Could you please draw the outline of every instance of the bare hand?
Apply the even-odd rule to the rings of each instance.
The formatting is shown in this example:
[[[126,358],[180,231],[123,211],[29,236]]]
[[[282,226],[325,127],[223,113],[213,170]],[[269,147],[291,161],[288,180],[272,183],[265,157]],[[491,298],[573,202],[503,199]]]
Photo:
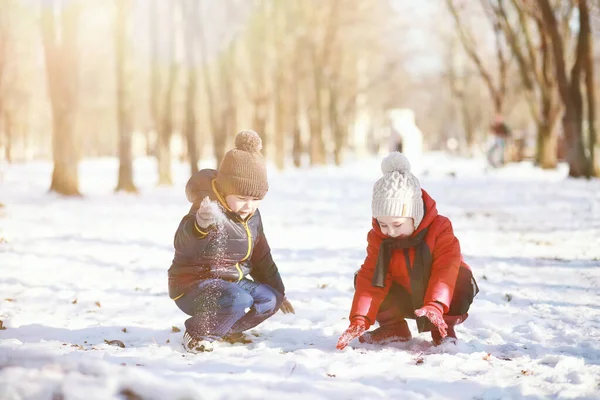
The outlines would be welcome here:
[[[287,298],[284,297],[284,298],[280,307],[280,310],[285,314],[286,314],[290,313],[295,314],[295,311],[292,305]]]

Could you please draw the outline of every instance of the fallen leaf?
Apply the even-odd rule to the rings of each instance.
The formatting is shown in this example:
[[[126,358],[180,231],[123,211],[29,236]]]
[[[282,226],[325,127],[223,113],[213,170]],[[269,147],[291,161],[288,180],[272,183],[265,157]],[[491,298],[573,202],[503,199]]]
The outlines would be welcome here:
[[[526,376],[533,375],[533,372],[528,370],[521,370],[521,374],[525,375]]]
[[[510,302],[512,299],[513,298],[511,294],[506,294],[505,296],[505,300],[508,302]]]
[[[123,327],[122,332],[127,333],[127,329],[125,327],[124,329]]]
[[[416,360],[415,364],[418,365],[423,364],[424,362],[424,361],[423,357],[418,357]]]
[[[78,302],[77,298],[73,300],[72,303],[73,304],[77,304],[77,300]]]
[[[129,389],[123,389],[122,391],[121,389],[120,395],[126,400],[143,400],[143,398],[142,397],[131,390]]]
[[[501,360],[508,361],[512,361],[512,359],[508,357],[504,356],[499,356],[501,357],[497,357]]]
[[[487,355],[483,357],[483,360],[490,361],[492,356],[491,357],[491,353],[488,353]]]
[[[109,345],[121,347],[121,348],[125,348],[125,346],[123,342],[119,340],[113,340],[109,341],[105,339],[104,342]]]
[[[182,331],[178,328],[179,327],[174,326],[172,326],[172,332],[177,333]]]
[[[96,303],[95,301],[95,305],[98,307],[101,307],[101,303],[98,301]]]
[[[3,326],[3,322],[4,321],[0,320],[0,330],[6,330],[7,328]]]
[[[167,338],[166,343],[170,343],[170,339],[168,339]]]
[[[328,284],[326,283],[322,284],[320,284],[316,286],[320,289],[324,289],[328,287]]]
[[[327,373],[327,376],[330,377],[334,378],[337,376],[334,374]]]
[[[12,302],[16,301],[14,300],[16,299],[9,298],[5,298],[5,301]]]

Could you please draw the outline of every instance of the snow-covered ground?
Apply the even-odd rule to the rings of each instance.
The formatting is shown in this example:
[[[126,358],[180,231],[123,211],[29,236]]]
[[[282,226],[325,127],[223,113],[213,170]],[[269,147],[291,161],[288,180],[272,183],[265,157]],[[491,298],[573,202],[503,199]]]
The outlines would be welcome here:
[[[167,270],[173,255],[172,237],[180,219],[188,210],[183,188],[189,174],[185,165],[175,165],[175,186],[157,189],[154,161],[136,160],[135,169],[141,195],[113,194],[117,172],[116,160],[87,160],[80,165],[80,185],[85,197],[67,200],[47,193],[52,166],[44,162],[0,167],[0,251],[0,317],[6,329],[0,331],[0,399],[321,399],[548,399],[600,399],[600,181],[568,180],[564,169],[545,173],[525,163],[486,173],[480,161],[467,161],[434,154],[425,156],[418,171],[423,185],[437,201],[440,212],[451,218],[467,261],[472,265],[481,290],[464,325],[458,326],[459,343],[432,347],[428,334],[419,335],[404,345],[382,348],[357,343],[341,352],[334,345],[348,323],[347,315],[353,294],[352,276],[363,260],[370,221],[370,190],[379,174],[379,160],[356,162],[339,169],[329,167],[270,173],[271,190],[261,207],[266,232],[297,315],[278,314],[252,331],[258,335],[252,345],[219,345],[212,354],[185,354],[180,343],[185,316],[167,296]],[[113,339],[123,341],[125,349],[105,343]]]

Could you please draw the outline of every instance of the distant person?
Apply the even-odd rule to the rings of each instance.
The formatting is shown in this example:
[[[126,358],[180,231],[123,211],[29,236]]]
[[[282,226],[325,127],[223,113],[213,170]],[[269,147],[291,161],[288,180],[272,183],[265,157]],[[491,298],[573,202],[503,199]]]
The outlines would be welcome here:
[[[504,120],[503,115],[497,114],[494,121],[490,127],[490,132],[492,135],[492,142],[487,154],[487,159],[490,165],[494,168],[498,168],[505,165],[505,154],[506,140],[510,135],[510,131]]]
[[[450,220],[438,213],[435,201],[421,188],[418,180],[410,171],[410,165],[404,154],[393,152],[383,159],[381,166],[383,176],[374,184],[372,202],[372,227],[367,237],[368,247],[365,261],[355,276],[355,293],[349,317],[350,325],[338,340],[337,349],[344,349],[353,339],[358,338],[360,342],[383,345],[395,342],[405,342],[412,338],[406,319],[416,319],[419,332],[430,331],[434,344],[438,345],[447,340],[456,340],[455,326],[467,320],[469,308],[478,290],[470,268],[463,260],[458,239],[454,235]],[[376,321],[380,324],[376,330],[366,332]]]
[[[195,172],[186,185],[186,196],[193,204],[189,212],[181,221],[174,238],[175,254],[173,262],[168,272],[169,282],[169,294],[179,308],[191,317],[185,321],[183,344],[187,351],[195,353],[213,350],[213,342],[221,340],[246,343],[250,341],[242,332],[255,327],[273,315],[280,309],[285,313],[295,311],[285,296],[285,288],[264,233],[258,205],[268,192],[268,185],[265,161],[260,153],[262,144],[259,136],[253,131],[242,131],[235,138],[235,148],[226,153],[218,170],[206,169]]]
[[[398,152],[402,152],[403,150],[403,140],[402,136],[398,130],[392,125],[390,125],[390,151],[392,152],[396,151]]]

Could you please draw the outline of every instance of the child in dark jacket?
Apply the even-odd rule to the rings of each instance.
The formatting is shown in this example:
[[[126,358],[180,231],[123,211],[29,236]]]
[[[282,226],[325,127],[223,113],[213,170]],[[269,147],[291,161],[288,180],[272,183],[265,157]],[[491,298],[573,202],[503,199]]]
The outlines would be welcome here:
[[[270,248],[264,233],[258,205],[268,191],[266,165],[260,151],[262,145],[260,137],[254,131],[242,131],[236,137],[235,144],[236,148],[226,153],[218,170],[205,169],[193,174],[186,186],[187,199],[193,204],[188,214],[182,219],[174,238],[175,256],[169,271],[169,294],[181,310],[192,317],[185,322],[186,329],[183,340],[184,347],[191,352],[212,351],[214,340],[244,341],[243,332],[256,326],[274,314],[280,309],[285,313],[294,312],[293,307],[285,298],[285,288],[277,267],[272,258]]]
[[[449,219],[438,214],[435,201],[421,188],[418,180],[410,171],[410,164],[403,154],[395,152],[383,159],[381,167],[384,175],[374,184],[372,204],[372,227],[367,238],[368,244],[365,262],[355,276],[355,293],[350,315],[350,326],[341,336],[337,344],[337,349],[343,349],[355,338],[364,343],[379,344],[408,341],[412,336],[405,318],[416,319],[419,332],[430,331],[435,345],[439,344],[447,337],[456,339],[454,326],[464,321],[468,316],[468,310],[478,290],[469,267],[462,259],[459,242],[455,236]],[[376,320],[380,327],[370,332],[365,332]]]

